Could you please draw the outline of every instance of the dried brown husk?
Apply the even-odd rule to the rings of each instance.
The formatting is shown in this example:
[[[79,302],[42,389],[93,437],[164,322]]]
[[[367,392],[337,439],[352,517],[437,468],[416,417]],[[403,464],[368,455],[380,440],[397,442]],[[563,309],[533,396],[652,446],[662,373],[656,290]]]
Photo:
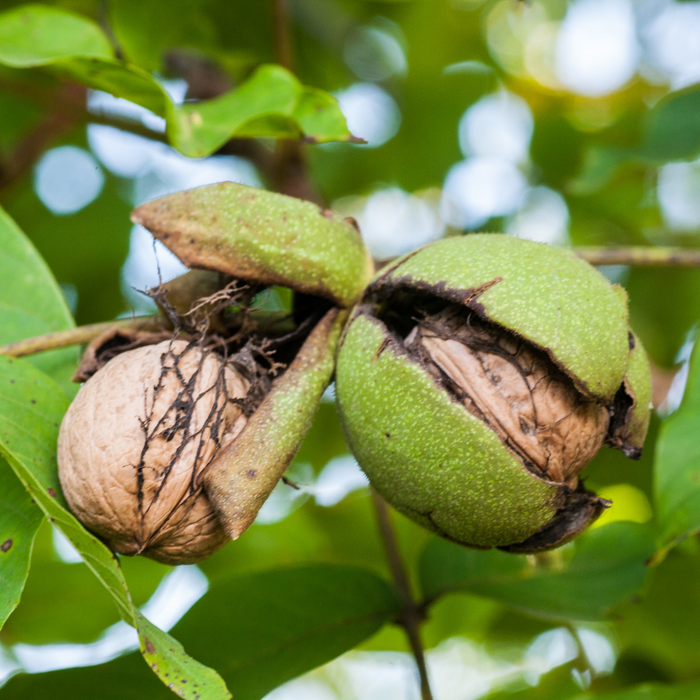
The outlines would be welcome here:
[[[464,405],[468,410],[489,425],[527,468],[542,477],[576,489],[580,472],[600,449],[608,431],[609,415],[608,409],[583,396],[568,377],[555,366],[546,353],[511,333],[452,304],[437,314],[424,316],[405,340],[407,349],[417,355],[431,371]]]
[[[257,381],[240,362],[226,362],[217,354],[185,340],[171,340],[125,352],[110,360],[84,384],[64,418],[59,437],[58,456],[60,481],[71,509],[86,526],[101,536],[114,551],[126,554],[144,554],[167,564],[193,563],[213,553],[228,540],[202,488],[202,475],[218,451],[234,440],[246,425],[252,387]]]

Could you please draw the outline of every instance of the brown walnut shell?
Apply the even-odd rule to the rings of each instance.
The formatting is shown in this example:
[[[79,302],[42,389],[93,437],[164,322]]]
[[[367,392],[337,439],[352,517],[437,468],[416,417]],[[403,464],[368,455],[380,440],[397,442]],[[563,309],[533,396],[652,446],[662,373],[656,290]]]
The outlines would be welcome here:
[[[114,551],[129,555],[143,554],[165,564],[196,563],[214,552],[229,540],[202,488],[202,474],[219,450],[227,445],[243,430],[247,421],[239,405],[248,392],[249,382],[214,354],[181,340],[171,340],[121,353],[105,365],[84,384],[64,417],[58,441],[58,460],[61,485],[71,509],[86,527],[98,534]]]

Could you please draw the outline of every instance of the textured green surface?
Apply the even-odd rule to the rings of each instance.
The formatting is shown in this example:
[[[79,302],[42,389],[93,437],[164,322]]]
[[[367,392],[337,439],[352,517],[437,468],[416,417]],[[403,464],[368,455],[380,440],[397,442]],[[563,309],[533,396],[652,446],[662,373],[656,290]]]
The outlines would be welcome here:
[[[346,437],[360,464],[378,491],[401,512],[433,531],[440,531],[463,543],[485,547],[511,544],[523,541],[552,518],[558,488],[529,474],[503,445],[496,434],[449,397],[418,364],[396,353],[396,343],[390,342],[377,357],[385,337],[385,328],[361,314],[351,322],[339,354],[336,373],[336,391]]]
[[[653,551],[653,538],[650,528],[636,523],[616,522],[586,532],[566,548],[550,554],[548,558],[536,561],[531,557],[495,551],[471,551],[437,538],[431,540],[422,554],[419,567],[421,584],[424,594],[430,598],[449,592],[465,592],[494,599],[532,615],[547,619],[570,620],[598,620],[608,616],[613,607],[641,592],[650,571],[645,562]]]
[[[631,352],[629,358],[626,380],[634,396],[636,403],[630,421],[627,442],[636,447],[642,447],[647,433],[652,409],[651,402],[652,398],[651,371],[647,355],[639,338],[634,335],[635,347]]]
[[[441,240],[405,257],[403,262],[377,278],[374,284],[378,286],[389,283],[420,284],[423,288],[436,287],[435,293],[457,300],[451,291],[474,290],[502,278],[476,298],[488,318],[514,331],[526,339],[548,350],[551,357],[590,395],[611,400],[623,380],[628,360],[627,312],[625,292],[620,288],[614,288],[600,273],[567,250],[499,234],[473,234]]]
[[[659,530],[659,544],[662,549],[667,549],[700,530],[700,343],[696,343],[691,357],[688,379],[680,408],[666,420],[662,426],[658,440],[654,468],[654,494]]]
[[[316,326],[306,340],[291,365],[278,380],[249,420],[241,433],[208,467],[205,477],[205,488],[210,501],[217,512],[221,523],[231,538],[236,540],[252,523],[260,509],[289,466],[312,422],[324,391],[330,382],[334,371],[336,349],[348,312],[332,308]]]
[[[218,183],[166,196],[140,206],[134,211],[133,219],[147,228],[189,266],[216,270],[242,278],[291,287],[296,290],[328,298],[344,306],[351,305],[360,295],[371,272],[371,261],[357,230],[338,214],[301,200],[233,183]]]

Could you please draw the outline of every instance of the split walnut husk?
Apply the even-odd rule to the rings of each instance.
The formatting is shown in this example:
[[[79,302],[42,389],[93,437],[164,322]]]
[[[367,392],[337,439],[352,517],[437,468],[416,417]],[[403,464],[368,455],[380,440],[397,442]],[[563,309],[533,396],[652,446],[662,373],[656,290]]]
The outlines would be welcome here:
[[[124,352],[109,361],[84,384],[64,417],[58,444],[59,477],[68,503],[81,522],[104,539],[112,550],[128,555],[143,554],[166,564],[187,564],[201,560],[225,544],[228,539],[202,487],[203,472],[219,452],[238,436],[248,422],[242,406],[252,384],[245,373],[213,352],[186,340],[170,340]]]
[[[650,374],[643,346],[630,330],[626,293],[569,251],[499,234],[472,234],[447,238],[410,253],[386,266],[371,280],[347,324],[339,348],[336,371],[336,394],[340,419],[347,442],[376,491],[402,513],[437,535],[469,547],[531,553],[555,548],[582,533],[611,504],[586,488],[580,473],[605,444],[638,460],[649,422]]]
[[[608,409],[579,393],[570,378],[557,368],[546,354],[512,334],[455,305],[451,305],[438,314],[425,316],[405,340],[406,349],[421,359],[439,381],[474,415],[495,431],[511,452],[515,454],[526,468],[541,477],[565,484],[574,491],[578,485],[578,475],[600,449],[608,432],[610,418]]]

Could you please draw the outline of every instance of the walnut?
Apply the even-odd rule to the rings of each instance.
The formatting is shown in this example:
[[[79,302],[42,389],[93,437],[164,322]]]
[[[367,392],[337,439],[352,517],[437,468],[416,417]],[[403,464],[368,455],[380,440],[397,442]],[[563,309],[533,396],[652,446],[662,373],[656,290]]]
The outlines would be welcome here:
[[[609,412],[605,407],[583,396],[575,387],[571,379],[558,369],[546,354],[507,331],[484,321],[456,306],[450,306],[441,313],[427,317],[415,327],[407,340],[407,347],[422,345],[421,355],[433,366],[432,370],[463,403],[469,411],[480,418],[498,434],[506,446],[516,454],[528,469],[549,480],[567,484],[572,490],[578,486],[578,475],[600,449],[608,432]]]
[[[128,555],[143,554],[165,564],[195,563],[219,549],[228,539],[202,487],[202,474],[220,449],[229,445],[244,428],[247,420],[240,406],[249,389],[249,381],[212,352],[182,340],[170,340],[124,352],[108,362],[83,385],[64,418],[59,435],[58,452],[59,475],[67,501],[82,523],[101,537],[112,550]]]

